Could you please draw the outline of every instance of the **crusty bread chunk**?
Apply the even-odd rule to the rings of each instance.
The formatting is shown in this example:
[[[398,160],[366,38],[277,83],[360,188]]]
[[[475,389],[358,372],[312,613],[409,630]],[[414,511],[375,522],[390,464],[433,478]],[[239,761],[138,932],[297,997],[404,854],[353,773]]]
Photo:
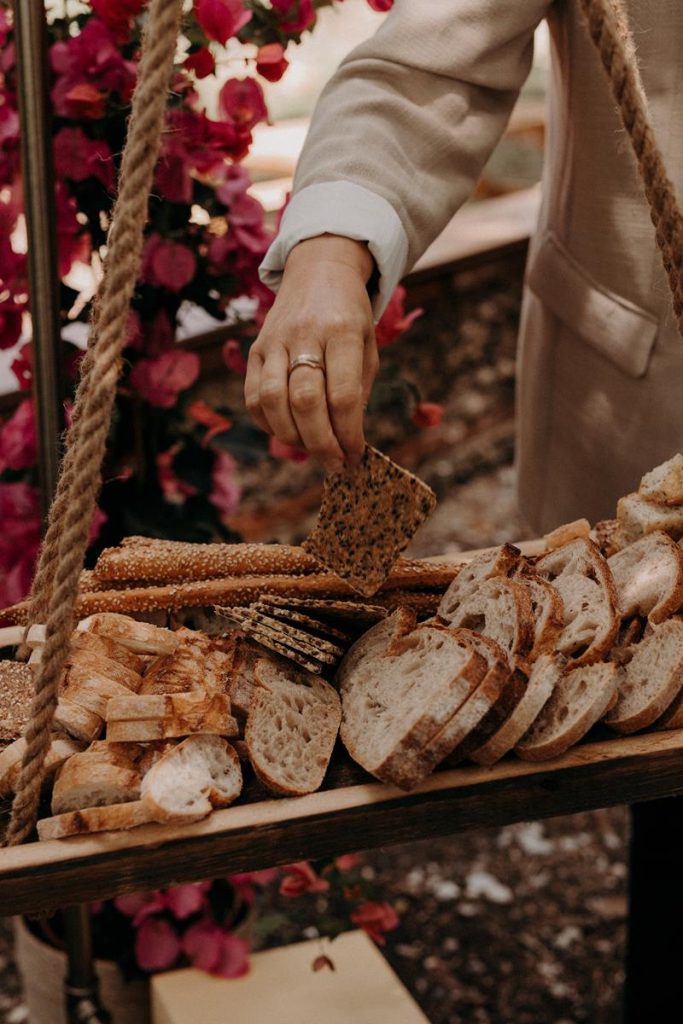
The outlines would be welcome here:
[[[463,564],[457,575],[444,594],[439,604],[437,615],[447,625],[453,624],[453,618],[463,600],[475,592],[480,584],[490,578],[510,576],[521,564],[521,552],[511,544],[506,544],[500,547],[483,552]]]
[[[639,494],[648,501],[658,504],[669,505],[683,505],[683,454],[677,453],[671,458],[643,476],[639,486]]]
[[[65,696],[60,696],[54,716],[54,723],[56,727],[63,730],[76,739],[88,743],[98,738],[104,729],[104,720],[102,716],[86,708]]]
[[[92,632],[115,641],[136,653],[144,655],[153,654],[172,653],[181,642],[181,637],[166,628],[139,621],[123,614],[112,612],[98,612],[80,621],[77,627],[79,631]]]
[[[564,606],[559,591],[545,579],[532,573],[515,577],[529,593],[533,623],[533,643],[527,657],[531,661],[535,660],[540,654],[554,650],[564,625]]]
[[[392,654],[377,650],[358,661],[354,669],[346,675],[341,687],[343,712],[341,737],[351,757],[370,773],[383,780],[405,784],[402,762],[411,751],[419,750],[438,733],[484,678],[489,665],[473,645],[470,632],[425,624],[418,627],[396,644]]]
[[[153,821],[182,823],[198,820],[209,814],[213,808],[226,807],[237,799],[242,789],[242,773],[238,755],[226,740],[214,735],[197,735],[189,737],[171,748],[152,766],[144,777],[141,788],[142,802]]]
[[[550,582],[558,590],[564,606],[564,626],[557,640],[557,651],[573,659],[574,664],[588,664],[604,656],[610,649],[618,633],[619,618],[615,586],[608,565],[591,540],[578,539],[540,558],[534,566],[534,573]]]
[[[663,531],[676,540],[683,538],[683,506],[670,506],[654,504],[639,494],[633,493],[619,499],[617,506],[617,517],[621,526],[622,535],[626,543],[631,543],[643,536],[656,531]]]
[[[152,662],[144,676],[139,690],[141,694],[171,694],[200,690],[208,694],[223,694],[227,692],[234,654],[226,650],[221,650],[215,642],[195,631],[181,628],[174,635],[179,638],[178,646],[170,653],[161,654]]]
[[[610,519],[597,522],[591,531],[590,537],[595,543],[603,557],[607,558],[626,547],[628,542],[621,524],[618,519]]]
[[[564,672],[566,661],[562,656],[554,654],[543,654],[534,663],[522,694],[508,715],[490,736],[483,738],[480,745],[468,747],[465,755],[477,764],[489,766],[494,764],[517,745],[533,724],[550,698]]]
[[[683,687],[683,621],[675,618],[655,627],[652,632],[631,648],[632,656],[626,665],[620,683],[618,700],[605,719],[605,723],[620,733],[632,733],[652,725],[672,703]]]
[[[206,694],[200,691],[160,695],[139,695],[113,698],[107,705],[107,739],[111,742],[144,742],[203,733],[225,736],[237,736],[240,729],[231,714],[230,698],[225,694]]]
[[[666,533],[656,532],[639,539],[607,560],[615,583],[621,616],[647,615],[651,622],[659,623],[679,609],[683,603],[683,551]]]
[[[544,536],[545,547],[548,552],[556,549],[573,540],[581,538],[589,538],[591,528],[589,522],[586,518],[581,518],[566,524],[562,524]]]
[[[87,632],[75,630],[70,638],[70,657],[72,661],[86,653],[101,658],[107,658],[112,662],[116,662],[135,673],[142,674],[144,667],[144,661],[143,657],[116,641],[92,632]]]
[[[290,664],[265,657],[257,661],[255,668],[256,686],[246,727],[245,738],[252,766],[259,779],[274,793],[286,795],[301,795],[313,792],[320,787],[329,763],[337,736],[341,719],[341,704],[336,690],[317,676]]]
[[[583,665],[570,669],[556,684],[548,700],[530,728],[515,747],[515,751],[523,760],[542,761],[559,756],[580,740],[604,715],[616,699],[620,669],[612,663],[596,663],[589,665]]]
[[[511,667],[528,654],[534,643],[534,623],[530,590],[519,581],[498,577],[481,581],[475,589],[459,602],[458,607],[453,609],[449,616],[449,625],[454,628],[470,629],[490,638],[502,647]]]
[[[20,737],[3,749],[0,753],[0,797],[5,797],[16,791],[21,771],[23,757],[27,747],[25,737]],[[83,749],[83,745],[70,737],[54,733],[47,753],[44,765],[44,782],[50,781],[55,772],[66,760]]]
[[[44,841],[65,838],[72,836],[114,830],[127,829],[148,823],[152,820],[143,801],[132,801],[120,804],[90,808],[73,811],[39,820],[36,825],[39,839]]]
[[[54,815],[90,807],[122,803],[139,799],[141,782],[145,773],[162,753],[164,747],[131,743],[123,744],[95,741],[88,749],[70,756],[61,767],[55,779],[52,797],[52,811]]]

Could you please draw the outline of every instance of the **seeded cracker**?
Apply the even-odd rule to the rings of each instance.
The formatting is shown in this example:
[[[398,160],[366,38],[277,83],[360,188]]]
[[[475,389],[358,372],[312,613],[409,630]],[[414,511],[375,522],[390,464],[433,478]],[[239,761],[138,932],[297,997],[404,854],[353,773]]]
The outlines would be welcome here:
[[[418,528],[435,507],[436,499],[432,489],[371,446],[367,446],[359,466],[326,478],[318,524],[301,546],[325,567],[344,579],[356,590],[366,596],[373,595],[382,585],[401,552],[407,545]]]
[[[282,597],[278,595],[264,594],[261,598],[261,603],[269,605],[276,604],[281,607],[291,607],[304,610],[320,616],[330,617],[349,621],[376,622],[386,617],[387,611],[385,607],[375,604],[366,604],[356,600],[301,598]]]

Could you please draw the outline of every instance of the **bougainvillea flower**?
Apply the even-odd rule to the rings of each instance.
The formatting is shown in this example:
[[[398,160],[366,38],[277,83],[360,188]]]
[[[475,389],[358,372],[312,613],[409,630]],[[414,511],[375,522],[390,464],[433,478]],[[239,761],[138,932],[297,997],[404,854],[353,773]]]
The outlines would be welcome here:
[[[300,448],[288,445],[281,441],[273,435],[270,436],[268,447],[269,453],[273,458],[284,459],[297,463],[301,463],[305,462],[310,458],[309,453]]]
[[[0,236],[0,291],[6,289],[15,293],[19,290],[24,290],[26,286],[26,258],[24,254],[13,252],[9,238]]]
[[[281,881],[279,891],[282,896],[295,897],[308,893],[316,893],[329,891],[330,886],[329,881],[318,876],[308,861],[303,861],[284,866],[282,869],[284,876]]]
[[[442,422],[444,411],[443,406],[437,403],[425,402],[418,402],[415,407],[411,418],[413,423],[420,428],[425,428],[437,426]]]
[[[147,240],[143,254],[142,279],[148,283],[172,292],[181,291],[195,276],[197,265],[195,254],[187,246],[153,233]]]
[[[250,130],[259,122],[267,119],[268,113],[261,87],[255,79],[251,78],[243,79],[228,79],[222,87],[219,94],[219,110],[225,118],[243,129]]]
[[[56,201],[56,215],[57,239],[60,277],[66,276],[75,261],[89,262],[91,251],[91,241],[89,236],[77,219],[78,208],[75,199],[70,194],[65,183],[58,182],[55,193]]]
[[[97,178],[109,191],[114,185],[114,170],[111,152],[106,141],[99,139],[90,139],[80,127],[63,127],[54,138],[55,169],[59,177],[65,177],[79,183],[91,177]]]
[[[216,41],[224,45],[227,41],[238,33],[251,18],[251,12],[246,9],[241,0],[195,0],[194,11],[196,19],[208,38]]]
[[[200,400],[192,403],[187,408],[187,414],[199,424],[208,428],[202,440],[202,445],[206,446],[211,439],[218,434],[225,432],[231,429],[233,425],[233,421],[219,413],[205,402]]]
[[[272,0],[272,8],[278,12],[280,26],[284,32],[295,34],[299,33],[312,26],[316,19],[312,0]]]
[[[135,941],[135,952],[137,963],[142,970],[151,972],[168,969],[173,966],[178,959],[182,951],[180,939],[170,922],[163,918],[155,917],[149,917],[141,923],[137,930]]]
[[[99,18],[93,17],[85,24],[77,35],[53,44],[50,49],[50,63],[56,78],[51,94],[54,110],[60,116],[76,120],[85,119],[100,119],[103,115],[109,93],[116,93],[122,102],[126,103],[130,100],[136,77],[135,63],[124,59],[110,30]]]
[[[241,496],[241,487],[236,475],[237,464],[232,456],[228,452],[218,451],[216,457],[212,472],[212,488],[208,499],[220,512],[222,521],[226,522],[237,510]]]
[[[224,344],[222,350],[223,361],[228,368],[239,375],[244,376],[247,370],[247,362],[242,353],[239,341],[235,339],[228,339]]]
[[[400,924],[399,919],[393,907],[385,902],[365,902],[350,914],[351,921],[361,928],[376,942],[381,945],[385,945],[384,933],[394,929]]]
[[[20,390],[27,391],[31,389],[33,376],[32,359],[32,347],[30,342],[21,346],[18,356],[12,362],[10,368],[17,380]]]
[[[257,53],[256,62],[256,69],[258,74],[272,82],[277,82],[282,78],[289,64],[285,56],[284,47],[279,43],[275,42],[266,44],[260,47]]]
[[[199,883],[184,884],[171,887],[164,894],[165,905],[177,920],[183,920],[205,908],[207,903],[206,895],[211,885],[210,880]]]
[[[198,79],[203,79],[214,73],[215,69],[215,60],[213,55],[208,47],[204,46],[199,48],[188,54],[183,63],[184,69],[193,72]]]
[[[405,312],[406,289],[400,284],[394,291],[386,308],[375,329],[375,334],[378,348],[384,348],[392,343],[411,326],[414,321],[423,314],[423,309],[419,308],[414,310],[407,314]]]
[[[7,349],[13,347],[17,342],[21,335],[24,307],[10,299],[8,299],[0,303],[0,349]]]
[[[99,17],[108,27],[118,42],[126,42],[129,37],[133,20],[140,12],[146,0],[90,0],[93,9]]]
[[[359,866],[361,862],[359,855],[355,853],[338,856],[334,862],[335,867],[342,872],[353,870]]]
[[[240,198],[248,189],[252,183],[251,174],[240,164],[226,164],[222,169],[222,179],[216,188],[216,196],[226,207],[231,208],[234,202]]]
[[[209,918],[205,917],[190,927],[185,933],[182,940],[182,950],[195,967],[215,975],[230,978],[241,977],[249,971],[249,946],[245,940],[226,931]]]
[[[134,366],[129,378],[130,385],[150,404],[163,408],[171,408],[176,402],[180,392],[192,386],[198,378],[200,369],[200,362],[198,354],[179,350],[165,351],[155,358],[142,359]]]
[[[41,522],[38,490],[24,482],[2,483],[0,485],[0,520],[2,527],[0,534],[0,605],[6,607],[23,599],[29,591],[40,542],[40,530]]]
[[[0,473],[7,469],[16,470],[23,470],[33,465],[36,460],[36,431],[33,399],[26,399],[19,404],[14,412],[6,422],[0,428]]]

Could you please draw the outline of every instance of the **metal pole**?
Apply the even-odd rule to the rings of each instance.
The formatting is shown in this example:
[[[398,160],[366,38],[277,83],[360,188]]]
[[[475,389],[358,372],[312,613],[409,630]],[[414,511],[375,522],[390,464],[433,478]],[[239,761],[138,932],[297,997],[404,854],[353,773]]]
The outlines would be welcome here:
[[[54,180],[49,92],[47,33],[43,0],[14,0],[14,24],[17,59],[17,79],[21,134],[23,191],[28,243],[29,296],[32,321],[33,353],[33,392],[37,415],[38,460],[42,511],[45,516],[56,488],[60,456],[60,440],[63,423],[63,396],[60,360],[60,288],[58,270]]]
[[[89,907],[86,903],[64,909],[62,913],[65,925],[65,939],[68,962],[68,972],[65,984],[66,1008],[67,1020],[74,1024],[110,1024],[111,1018],[108,1012],[101,1005],[98,995],[98,982],[94,967],[90,913]]]

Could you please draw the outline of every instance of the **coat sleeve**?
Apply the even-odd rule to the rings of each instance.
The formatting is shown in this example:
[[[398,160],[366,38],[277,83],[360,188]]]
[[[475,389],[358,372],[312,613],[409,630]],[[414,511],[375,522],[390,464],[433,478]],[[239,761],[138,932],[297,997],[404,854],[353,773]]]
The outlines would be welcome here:
[[[549,0],[397,0],[375,35],[354,49],[343,61],[321,94],[295,175],[293,193],[277,235],[260,268],[261,279],[276,291],[289,250],[301,240],[328,232],[368,242],[380,273],[379,288],[373,302],[375,318],[379,318],[395,287],[470,194],[485,163],[504,130],[519,91],[531,68],[534,30],[549,8]]]

